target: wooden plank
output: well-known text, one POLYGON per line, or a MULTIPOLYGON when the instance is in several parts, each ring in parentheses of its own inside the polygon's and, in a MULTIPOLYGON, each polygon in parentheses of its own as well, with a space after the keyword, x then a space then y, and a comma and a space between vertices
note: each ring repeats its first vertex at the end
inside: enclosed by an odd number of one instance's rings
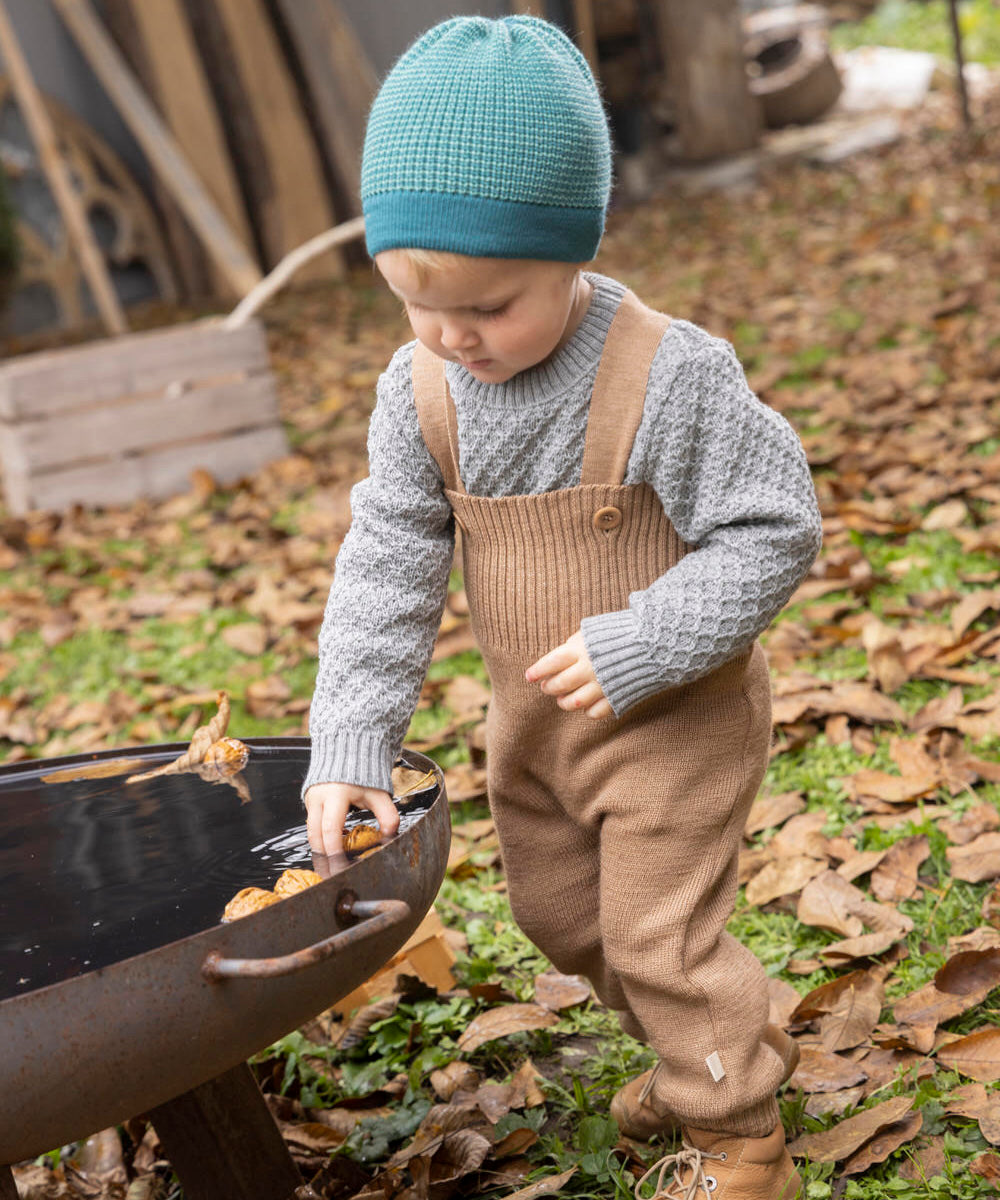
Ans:
POLYGON ((75 189, 67 164, 63 161, 54 127, 26 60, 4 4, 0 1, 0 47, 19 107, 37 148, 42 167, 106 329, 114 335, 127 332, 128 325, 85 210, 75 189))
POLYGON ((73 504, 94 505, 127 505, 142 497, 157 499, 189 490, 191 471, 203 468, 223 485, 234 483, 289 453, 283 428, 276 426, 212 440, 126 457, 112 464, 105 462, 34 476, 4 472, 4 482, 10 510, 18 515, 30 509, 62 510, 73 504))
POLYGON ((181 1180, 187 1200, 292 1200, 302 1185, 301 1178, 248 1066, 241 1064, 217 1078, 153 1110, 148 1115, 170 1161, 181 1180))
POLYGON ((276 390, 272 376, 265 373, 252 378, 192 389, 176 396, 167 394, 109 405, 75 414, 25 423, 10 430, 5 458, 16 471, 36 473, 90 461, 113 460, 125 452, 149 452, 187 438, 241 431, 280 423, 276 390))
POLYGON ((265 371, 269 368, 266 339, 262 325, 255 320, 235 329, 226 329, 215 319, 127 336, 118 340, 24 356, 0 365, 0 418, 12 422, 40 417, 160 391, 171 385, 265 371))
POLYGON ((186 215, 219 269, 224 272, 238 294, 246 293, 261 277, 257 266, 191 168, 177 143, 95 15, 89 0, 52 0, 68 29, 162 180, 186 215))
MULTIPOLYGON (((214 14, 218 27, 214 36, 225 41, 217 50, 229 54, 232 64, 226 63, 225 78, 216 78, 226 89, 227 112, 240 109, 241 122, 252 121, 260 161, 244 164, 248 187, 253 193, 254 212, 269 267, 281 259, 284 255, 336 222, 323 174, 319 155, 263 0, 208 0, 198 6, 207 21, 214 14)), ((308 274, 316 279, 343 273, 342 259, 338 253, 316 264, 308 274)))
POLYGON ((314 0, 309 5, 297 0, 276 0, 305 76, 325 150, 339 183, 342 214, 353 215, 360 214, 360 165, 368 113, 378 87, 378 79, 360 41, 337 0, 314 0))
POLYGON ((573 9, 577 43, 588 63, 595 78, 599 78, 599 63, 597 49, 596 31, 594 15, 591 0, 573 0, 573 9))
MULTIPOLYGON (((106 24, 171 130, 196 173, 237 236, 253 252, 253 236, 223 126, 182 0, 102 0, 102 11, 106 24)), ((234 295, 229 280, 209 260, 175 201, 158 180, 153 179, 173 252, 190 296, 234 295)))

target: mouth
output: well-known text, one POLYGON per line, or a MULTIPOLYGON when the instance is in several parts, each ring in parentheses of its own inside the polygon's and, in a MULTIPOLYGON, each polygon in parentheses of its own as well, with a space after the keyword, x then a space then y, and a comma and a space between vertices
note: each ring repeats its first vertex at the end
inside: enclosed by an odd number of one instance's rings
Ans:
POLYGON ((478 369, 483 369, 490 365, 493 359, 488 359, 474 360, 459 360, 464 367, 471 370, 478 369))

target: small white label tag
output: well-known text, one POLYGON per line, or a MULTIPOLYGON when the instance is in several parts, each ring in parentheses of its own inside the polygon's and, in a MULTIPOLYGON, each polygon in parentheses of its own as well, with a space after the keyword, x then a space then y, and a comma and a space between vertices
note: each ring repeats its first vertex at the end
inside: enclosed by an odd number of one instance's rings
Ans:
POLYGON ((726 1075, 726 1071, 722 1065, 720 1057, 717 1051, 706 1057, 706 1064, 715 1082, 719 1082, 726 1075))

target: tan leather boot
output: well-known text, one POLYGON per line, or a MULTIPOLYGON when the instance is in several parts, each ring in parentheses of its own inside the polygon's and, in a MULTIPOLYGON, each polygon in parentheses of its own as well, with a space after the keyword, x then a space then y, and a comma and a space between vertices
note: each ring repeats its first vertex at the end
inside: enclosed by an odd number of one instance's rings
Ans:
MULTIPOLYGON (((680 1120, 669 1110, 658 1103, 652 1093, 656 1075, 663 1065, 661 1063, 632 1080, 618 1091, 611 1101, 610 1113, 623 1135, 641 1141, 647 1141, 656 1136, 668 1136, 680 1129, 680 1120)), ((798 1065, 800 1053, 797 1043, 778 1026, 768 1025, 763 1039, 781 1058, 785 1068, 781 1083, 786 1082, 798 1065)))
POLYGON ((636 1198, 643 1200, 641 1189, 646 1182, 654 1181, 654 1190, 651 1200, 798 1200, 803 1194, 802 1180, 786 1148, 783 1128, 779 1124, 767 1137, 752 1138, 685 1127, 681 1150, 658 1161, 635 1185, 636 1198))

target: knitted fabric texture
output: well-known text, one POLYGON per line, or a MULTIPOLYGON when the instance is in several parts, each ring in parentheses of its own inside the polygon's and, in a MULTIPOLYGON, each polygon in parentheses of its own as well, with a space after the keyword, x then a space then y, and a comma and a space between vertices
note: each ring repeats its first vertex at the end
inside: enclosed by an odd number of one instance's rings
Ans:
MULTIPOLYGON (((675 319, 664 336, 650 373, 643 416, 629 460, 625 483, 649 483, 681 538, 699 549, 629 599, 628 606, 585 619, 582 631, 601 686, 619 716, 658 691, 696 679, 739 653, 768 625, 806 573, 821 544, 820 517, 802 445, 787 421, 754 397, 730 346, 688 322, 675 319)), ((422 438, 411 388, 412 343, 399 350, 381 380, 369 435, 370 475, 351 492, 353 522, 339 555, 320 640, 320 666, 311 714, 312 758, 305 786, 329 780, 389 789, 390 765, 403 740, 420 691, 445 601, 454 543, 452 512, 437 468, 422 438)), ((497 496, 540 493, 579 484, 590 395, 606 335, 625 289, 609 278, 587 274, 595 289, 590 309, 570 342, 550 360, 501 384, 482 384, 455 363, 446 371, 457 411, 461 475, 470 495, 497 496)))
POLYGON ((562 31, 542 19, 518 16, 494 20, 482 17, 455 17, 430 29, 400 58, 384 82, 369 116, 362 163, 361 192, 370 255, 399 246, 482 256, 584 262, 594 257, 602 234, 611 178, 609 133, 600 97, 586 61, 562 31))
POLYGON ((463 540, 464 577, 472 623, 494 686, 486 742, 489 799, 500 842, 514 919, 561 972, 589 977, 605 1004, 632 1015, 664 1063, 653 1092, 686 1123, 753 1136, 768 1135, 779 1119, 774 1094, 783 1066, 762 1038, 768 1017, 766 976, 758 960, 724 931, 736 895, 738 855, 746 817, 767 765, 771 730, 768 671, 758 646, 683 687, 658 693, 619 722, 594 722, 579 712, 565 712, 524 677, 524 666, 578 629, 582 616, 624 609, 631 593, 678 569, 691 552, 678 538, 652 486, 622 482, 644 400, 650 364, 663 335, 661 320, 628 298, 609 333, 601 364, 616 366, 598 375, 589 406, 581 485, 534 495, 470 496, 462 489, 439 359, 422 350, 413 372, 418 417, 425 442, 441 471, 463 540), (721 1057, 725 1076, 713 1075, 707 1060, 721 1057), (600 514, 618 515, 612 525, 601 524, 600 514))

